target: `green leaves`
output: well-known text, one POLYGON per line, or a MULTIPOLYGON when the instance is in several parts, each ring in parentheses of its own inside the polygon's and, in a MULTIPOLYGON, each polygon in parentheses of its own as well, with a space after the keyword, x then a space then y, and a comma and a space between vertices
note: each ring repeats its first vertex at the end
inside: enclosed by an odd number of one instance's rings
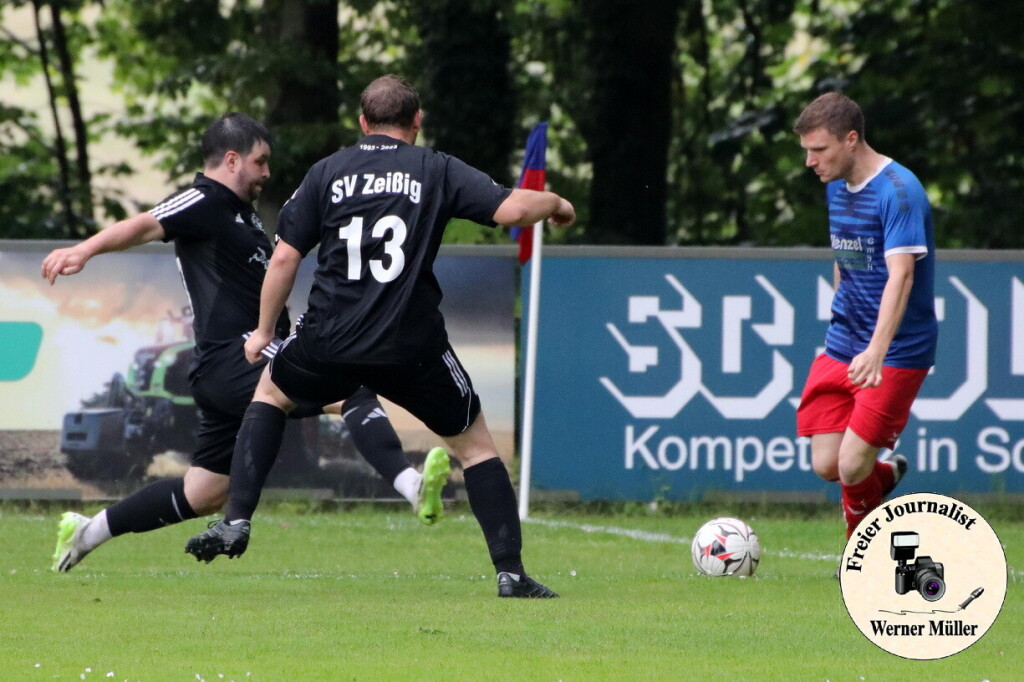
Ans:
MULTIPOLYGON (((656 44, 653 29, 630 36, 628 23, 608 14, 624 4, 583 0, 233 0, 76 0, 62 3, 68 50, 78 65, 97 58, 114 69, 109 89, 124 106, 83 117, 93 146, 107 130, 129 138, 146 156, 94 166, 94 200, 110 220, 131 211, 131 188, 114 191, 104 178, 126 177, 140 164, 154 164, 182 182, 200 166, 198 139, 207 123, 227 110, 240 110, 269 121, 276 135, 271 180, 263 199, 269 213, 294 189, 312 160, 358 138, 358 95, 370 80, 389 71, 407 76, 424 95, 426 140, 510 183, 518 176, 524 139, 537 120, 549 120, 548 184, 575 204, 580 225, 551 236, 570 241, 640 241, 677 244, 824 244, 824 214, 821 184, 807 172, 791 124, 803 106, 823 90, 841 88, 863 105, 871 145, 912 168, 933 195, 939 245, 1024 248, 1024 235, 1015 218, 1024 187, 1024 153, 1018 132, 1024 125, 1024 52, 1024 4, 949 0, 714 0, 662 0, 644 7, 648 18, 659 7, 678 12, 679 22, 667 44, 656 44), (638 168, 666 180, 664 196, 649 196, 656 209, 642 220, 644 232, 621 232, 619 217, 601 226, 591 208, 638 201, 636 193, 608 181, 642 176, 631 160, 642 156, 638 168), (668 88, 666 114, 639 126, 650 134, 637 137, 630 127, 654 109, 629 88, 668 88), (653 79, 641 60, 658 52, 670 55, 668 77, 653 79)), ((0 92, 0 189, 8 193, 0 209, 0 236, 75 236, 59 199, 61 176, 49 106, 30 106, 7 95, 19 88, 42 88, 38 37, 30 30, 15 34, 6 22, 0 34, 0 78, 15 88, 0 92)), ((56 108, 67 121, 67 85, 51 67, 56 108)), ((9 0, 0 7, 0 17, 33 15, 26 0, 9 0)), ((43 34, 49 37, 49 3, 40 0, 43 34)), ((67 125, 64 145, 74 166, 73 134, 67 125)), ((457 228, 450 239, 485 240, 457 228)), ((69 196, 81 195, 70 176, 69 196)))

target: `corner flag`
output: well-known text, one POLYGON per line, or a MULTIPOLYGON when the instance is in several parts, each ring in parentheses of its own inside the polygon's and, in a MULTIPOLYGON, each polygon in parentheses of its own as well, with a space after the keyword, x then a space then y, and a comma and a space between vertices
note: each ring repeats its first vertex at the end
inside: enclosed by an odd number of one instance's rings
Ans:
MULTIPOLYGON (((517 187, 521 188, 541 191, 545 190, 546 174, 546 154, 547 122, 542 122, 537 124, 528 137, 527 141, 523 166, 517 187)), ((519 261, 521 265, 526 263, 532 256, 533 226, 511 227, 511 237, 519 242, 519 261)))
MULTIPOLYGON (((520 447, 520 476, 519 515, 521 519, 527 519, 529 511, 530 483, 532 463, 532 455, 539 302, 544 221, 538 221, 535 225, 513 228, 512 237, 519 241, 519 261, 522 266, 532 259, 529 265, 529 292, 524 301, 524 312, 527 316, 522 398, 523 402, 520 447)), ((540 122, 528 137, 519 188, 544 191, 546 176, 546 152, 547 122, 540 122)))

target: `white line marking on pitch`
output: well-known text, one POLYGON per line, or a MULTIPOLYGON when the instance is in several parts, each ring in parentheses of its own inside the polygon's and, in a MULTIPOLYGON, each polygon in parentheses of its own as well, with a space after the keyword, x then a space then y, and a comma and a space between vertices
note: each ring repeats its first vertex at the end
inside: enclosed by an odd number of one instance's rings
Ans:
MULTIPOLYGON (((588 533, 599 533, 623 536, 642 541, 681 544, 687 545, 692 542, 692 538, 680 537, 675 537, 668 534, 608 526, 601 526, 545 519, 527 518, 524 522, 554 528, 567 528, 579 530, 588 533)), ((782 558, 791 558, 832 562, 837 562, 841 560, 841 556, 836 554, 797 552, 785 549, 777 551, 767 551, 762 549, 763 553, 782 558)), ((1015 582, 1024 578, 1024 572, 1007 565, 1007 572, 1015 582)))
MULTIPOLYGON (((646 542, 656 542, 688 545, 692 542, 692 538, 682 537, 675 537, 667 534, 609 526, 602 526, 544 519, 528 518, 524 522, 555 528, 568 528, 590 533, 617 535, 646 542)), ((837 562, 842 558, 836 554, 810 553, 795 552, 788 550, 781 550, 777 551, 765 551, 765 553, 777 557, 816 560, 831 562, 837 562)))

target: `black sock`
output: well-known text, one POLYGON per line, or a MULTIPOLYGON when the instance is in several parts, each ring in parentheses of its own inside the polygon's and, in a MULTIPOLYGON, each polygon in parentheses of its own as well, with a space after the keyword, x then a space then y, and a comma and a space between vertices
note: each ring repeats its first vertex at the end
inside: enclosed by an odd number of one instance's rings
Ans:
POLYGON ((252 402, 247 409, 235 443, 230 474, 229 499, 224 520, 251 519, 259 501, 263 486, 279 452, 286 419, 286 413, 275 406, 261 402, 252 402))
POLYGON ((183 478, 158 480, 107 508, 107 521, 112 536, 117 536, 127 533, 142 533, 198 517, 189 504, 185 496, 183 478))
POLYGON ((501 460, 496 457, 464 469, 466 491, 471 508, 484 534, 492 562, 497 572, 508 572, 522 575, 524 571, 521 558, 522 538, 516 498, 507 470, 501 460))
POLYGON ((374 393, 365 388, 360 388, 353 395, 346 399, 342 407, 342 413, 354 443, 362 456, 384 479, 393 484, 396 477, 409 466, 400 439, 374 393))
POLYGON ((315 404, 307 403, 299 403, 288 415, 288 419, 301 419, 314 416, 323 415, 324 413, 323 407, 315 404))

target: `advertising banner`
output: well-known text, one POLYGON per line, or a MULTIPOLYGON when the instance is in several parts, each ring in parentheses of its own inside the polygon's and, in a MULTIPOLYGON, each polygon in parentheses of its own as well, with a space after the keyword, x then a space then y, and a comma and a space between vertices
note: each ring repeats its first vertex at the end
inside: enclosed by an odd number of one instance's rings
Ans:
MULTIPOLYGON (((192 355, 191 313, 171 246, 159 244, 95 257, 80 274, 59 278, 53 287, 40 276, 41 259, 59 242, 0 242, 0 496, 111 497, 133 490, 147 477, 181 474, 194 444, 195 410, 186 375, 192 355)), ((481 396, 499 450, 511 457, 514 441, 514 302, 516 283, 515 247, 443 247, 434 269, 445 295, 442 305, 452 343, 481 396)), ((281 456, 269 483, 276 486, 329 488, 344 498, 397 495, 357 454, 341 419, 322 417, 289 422, 281 456)), ((402 409, 384 403, 412 462, 441 441, 402 409)), ((288 304, 292 322, 304 311, 316 260, 305 258, 288 304)))
MULTIPOLYGON (((584 499, 637 500, 699 500, 718 493, 814 499, 837 498, 839 487, 820 480, 811 469, 809 440, 795 437, 795 412, 810 363, 822 349, 833 295, 831 251, 815 249, 562 249, 545 252, 541 291, 532 488, 565 491, 584 499)), ((944 493, 1024 493, 1024 265, 1020 252, 939 253, 935 291, 939 330, 938 358, 920 393, 896 449, 910 459, 906 489, 944 493)))

